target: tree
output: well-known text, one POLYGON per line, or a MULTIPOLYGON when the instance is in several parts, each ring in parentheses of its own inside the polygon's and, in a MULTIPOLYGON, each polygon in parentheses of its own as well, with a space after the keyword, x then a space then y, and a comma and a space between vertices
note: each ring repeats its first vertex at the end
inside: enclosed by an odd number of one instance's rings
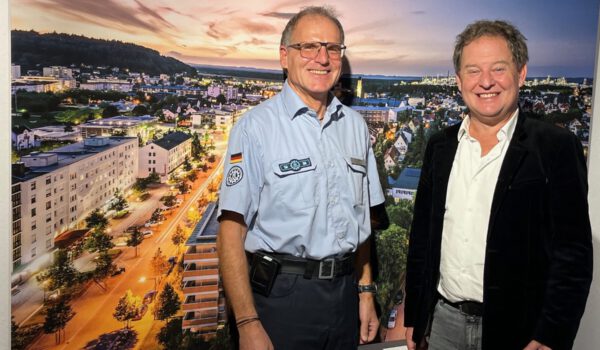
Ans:
POLYGON ((191 170, 192 168, 192 167, 187 156, 186 156, 183 163, 183 168, 186 172, 191 170))
POLYGON ((223 94, 219 94, 216 98, 216 102, 219 104, 225 104, 227 103, 227 99, 226 98, 223 94))
POLYGON ((37 281, 41 283, 43 287, 46 291, 58 290, 62 290, 66 288, 71 287, 79 281, 79 272, 74 267, 72 262, 69 258, 68 253, 65 249, 59 249, 55 254, 53 264, 36 276, 37 281))
MULTIPOLYGON (((208 349, 209 343, 199 336, 187 329, 182 331, 182 317, 177 317, 168 321, 164 327, 160 330, 156 336, 157 341, 167 350, 187 350, 208 349)), ((219 348, 214 348, 215 350, 220 349, 228 349, 231 344, 227 344, 225 347, 219 348)))
POLYGON ((176 187, 180 193, 180 194, 184 194, 187 193, 190 187, 187 183, 186 181, 180 181, 176 186, 176 187))
POLYGON ((155 306, 156 314, 156 318, 160 320, 168 320, 175 315, 176 315, 180 308, 181 302, 178 295, 175 291, 171 284, 166 283, 164 289, 159 295, 157 304, 155 306))
POLYGON ((103 229, 95 228, 87 239, 85 243, 85 247, 88 251, 93 252, 106 252, 110 249, 114 247, 114 245, 111 240, 111 238, 103 229))
POLYGON ((137 257, 138 251, 138 246, 142 243, 144 238, 141 232, 138 227, 135 227, 128 238, 126 244, 130 247, 134 247, 135 249, 135 257, 137 257))
POLYGON ((105 118, 109 118, 114 117, 119 115, 119 112, 116 106, 112 105, 109 105, 103 109, 102 113, 102 117, 105 118))
POLYGON ((189 181, 194 182, 197 178, 198 177, 195 171, 192 171, 188 173, 187 178, 189 181))
POLYGON ((86 223, 86 226, 90 228, 96 228, 102 230, 108 225, 108 220, 100 209, 96 209, 93 211, 84 219, 86 223))
POLYGON ((176 198, 176 196, 169 194, 170 195, 163 196, 161 199, 161 200, 166 207, 171 207, 175 204, 176 198))
POLYGON ((75 315, 69 303, 69 300, 65 297, 60 297, 55 300, 50 301, 46 307, 46 314, 43 326, 44 331, 46 334, 55 333, 55 344, 61 344, 61 331, 62 333, 62 338, 66 338, 64 332, 66 325, 75 315))
POLYGON ((199 136, 197 132, 194 132, 193 135, 191 145, 191 155, 194 160, 199 161, 201 160, 203 153, 203 148, 201 144, 199 136))
POLYGON ((151 264, 153 269, 154 275, 155 276, 159 277, 159 278, 169 270, 170 264, 167 259, 165 255, 162 252, 160 248, 157 248, 156 252, 152 259, 151 264))
POLYGON ((110 210, 114 210, 118 212, 123 210, 127 208, 128 207, 128 203, 127 202, 124 198, 119 189, 118 188, 115 192, 113 200, 109 208, 110 210))
POLYGON ((177 254, 179 254, 180 246, 182 244, 185 242, 185 236, 182 227, 179 225, 177 225, 175 232, 171 237, 173 244, 177 246, 177 254))
POLYGON ((107 278, 111 276, 116 269, 116 267, 111 256, 106 252, 101 252, 98 256, 96 263, 96 267, 93 273, 93 280, 99 287, 105 291, 107 290, 107 286, 104 282, 107 278))
POLYGON ((132 294, 131 290, 127 290, 125 294, 120 298, 118 303, 112 316, 118 321, 125 323, 124 328, 129 329, 130 323, 131 320, 136 317, 141 305, 141 298, 132 294))
POLYGON ((413 202, 409 200, 401 200, 397 203, 386 205, 386 208, 390 222, 395 224, 408 231, 412 222, 413 202))
POLYGON ((404 273, 406 265, 406 259, 408 247, 408 231, 392 222, 386 230, 377 233, 375 238, 379 269, 378 280, 378 286, 379 290, 376 297, 384 310, 388 310, 393 303, 394 293, 400 288, 402 281, 401 277, 404 273))
POLYGON ((157 172, 153 171, 147 176, 146 180, 148 184, 153 183, 160 183, 160 177, 157 172))
POLYGON ((156 208, 153 212, 151 216, 150 221, 156 222, 160 221, 164 218, 162 214, 162 212, 160 208, 156 208))
POLYGON ((137 116, 141 116, 146 115, 148 114, 148 110, 146 106, 142 104, 137 104, 132 110, 132 115, 137 116))

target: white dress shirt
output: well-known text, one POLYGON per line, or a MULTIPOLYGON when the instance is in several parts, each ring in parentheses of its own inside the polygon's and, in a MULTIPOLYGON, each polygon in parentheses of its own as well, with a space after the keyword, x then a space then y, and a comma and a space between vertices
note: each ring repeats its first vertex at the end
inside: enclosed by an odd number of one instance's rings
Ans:
POLYGON ((483 278, 487 233, 493 197, 500 169, 502 164, 516 125, 518 110, 516 110, 508 121, 497 133, 498 142, 484 157, 479 142, 469 134, 470 119, 469 115, 462 121, 458 136, 458 145, 449 179, 445 209, 442 237, 440 269, 440 278, 438 286, 439 293, 448 300, 455 302, 469 300, 483 302, 483 278))

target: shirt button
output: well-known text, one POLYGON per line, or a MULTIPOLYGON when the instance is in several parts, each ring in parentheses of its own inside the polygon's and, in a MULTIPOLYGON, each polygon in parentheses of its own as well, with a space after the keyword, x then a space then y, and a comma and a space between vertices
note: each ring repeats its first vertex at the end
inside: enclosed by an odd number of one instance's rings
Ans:
POLYGON ((346 234, 345 232, 339 232, 341 233, 337 233, 339 234, 337 235, 339 239, 341 239, 345 238, 346 234))

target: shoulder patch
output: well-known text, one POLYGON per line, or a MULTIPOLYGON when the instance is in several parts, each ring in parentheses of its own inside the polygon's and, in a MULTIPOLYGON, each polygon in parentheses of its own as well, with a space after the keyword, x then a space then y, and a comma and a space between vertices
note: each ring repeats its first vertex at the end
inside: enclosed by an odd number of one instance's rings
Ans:
POLYGON ((228 186, 232 186, 238 183, 242 180, 243 176, 243 171, 241 167, 237 166, 232 166, 234 167, 231 167, 226 176, 226 185, 228 186))

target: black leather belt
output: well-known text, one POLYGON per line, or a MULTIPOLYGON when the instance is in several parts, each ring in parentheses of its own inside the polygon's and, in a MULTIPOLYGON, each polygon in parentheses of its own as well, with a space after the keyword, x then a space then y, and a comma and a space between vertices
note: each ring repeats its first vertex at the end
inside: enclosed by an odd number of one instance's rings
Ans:
MULTIPOLYGON (((310 279, 314 278, 319 279, 331 279, 350 274, 354 271, 354 254, 349 253, 340 257, 328 258, 320 260, 307 259, 286 254, 272 253, 264 253, 272 257, 280 263, 279 273, 295 274, 304 276, 304 278, 310 279)), ((254 254, 246 252, 250 264, 254 254)))
POLYGON ((471 301, 452 302, 443 297, 444 296, 439 295, 439 298, 446 304, 458 310, 467 315, 481 317, 483 314, 483 303, 471 301))

